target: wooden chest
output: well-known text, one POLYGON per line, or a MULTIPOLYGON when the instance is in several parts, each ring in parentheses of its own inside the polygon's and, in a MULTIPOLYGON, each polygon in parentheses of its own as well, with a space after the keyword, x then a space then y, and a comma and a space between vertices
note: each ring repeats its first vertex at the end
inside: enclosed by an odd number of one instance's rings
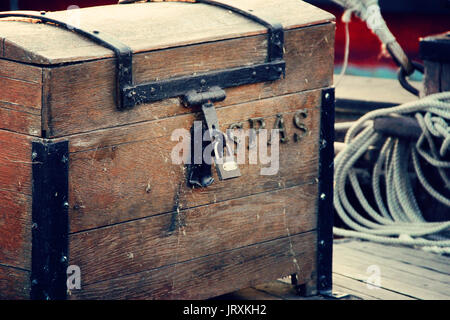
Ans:
MULTIPOLYGON (((309 294, 331 289, 332 202, 334 94, 332 87, 335 25, 332 15, 299 0, 230 0, 226 1, 160 2, 124 4, 48 13, 2 13, 0 22, 0 298, 12 299, 203 299, 295 274, 297 283, 309 294), (172 161, 178 147, 186 139, 175 132, 191 133, 195 122, 208 128, 250 132, 252 142, 259 137, 259 151, 265 146, 275 154, 278 139, 266 141, 260 137, 265 129, 277 129, 280 142, 276 171, 262 175, 262 169, 274 163, 248 160, 250 150, 246 139, 239 141, 246 153, 245 162, 221 167, 224 171, 218 176, 219 163, 210 167, 201 161, 197 166, 172 161), (192 180, 193 172, 200 174, 200 185, 209 172, 215 180, 198 187, 192 180), (234 179, 227 179, 228 170, 239 172, 234 179)), ((228 135, 227 145, 236 144, 228 135)))

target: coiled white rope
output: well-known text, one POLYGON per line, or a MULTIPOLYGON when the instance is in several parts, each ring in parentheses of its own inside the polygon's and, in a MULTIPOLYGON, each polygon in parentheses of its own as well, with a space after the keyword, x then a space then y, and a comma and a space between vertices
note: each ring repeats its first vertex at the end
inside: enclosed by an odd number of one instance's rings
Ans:
POLYGON ((335 158, 334 191, 334 206, 337 213, 342 220, 351 230, 334 227, 334 235, 357 238, 389 244, 399 244, 421 246, 427 250, 442 253, 450 253, 450 239, 439 240, 426 238, 431 235, 435 236, 450 229, 450 221, 443 222, 426 222, 416 200, 408 173, 408 163, 411 158, 418 179, 426 191, 435 199, 449 208, 446 212, 450 220, 450 200, 433 188, 427 179, 420 165, 420 159, 436 167, 445 187, 450 189, 450 180, 445 170, 450 167, 450 162, 442 159, 449 152, 450 140, 450 91, 428 96, 422 99, 391 108, 379 109, 366 114, 353 124, 347 132, 344 143, 345 147, 335 158), (378 134, 374 129, 373 119, 380 116, 389 116, 395 114, 412 116, 416 118, 422 130, 420 138, 414 143, 378 134), (372 171, 372 188, 376 206, 375 209, 367 200, 361 188, 353 164, 374 144, 383 146, 372 171), (345 187, 349 181, 362 208, 373 221, 364 218, 352 205, 347 197, 345 187), (385 201, 380 188, 380 178, 384 168, 385 201), (442 141, 440 148, 436 147, 432 135, 442 141), (429 151, 423 147, 427 142, 429 151))

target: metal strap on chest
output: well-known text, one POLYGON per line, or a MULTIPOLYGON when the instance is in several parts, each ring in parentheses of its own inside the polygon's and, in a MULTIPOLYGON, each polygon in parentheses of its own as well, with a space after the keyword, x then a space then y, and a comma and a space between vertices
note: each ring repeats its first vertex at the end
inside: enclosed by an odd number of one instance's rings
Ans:
POLYGON ((208 72, 191 76, 186 76, 134 85, 133 81, 132 60, 132 49, 117 39, 97 30, 84 30, 59 20, 46 16, 45 11, 40 14, 17 12, 0 13, 0 18, 13 17, 20 17, 36 19, 74 32, 81 35, 102 46, 113 50, 116 56, 117 98, 117 106, 119 110, 131 108, 139 104, 152 102, 184 95, 191 90, 200 90, 205 91, 214 86, 225 88, 260 82, 279 80, 285 72, 285 63, 283 59, 284 32, 281 24, 268 22, 250 12, 229 5, 219 1, 197 0, 193 3, 200 3, 220 7, 243 16, 268 28, 268 52, 266 62, 249 66, 208 72))

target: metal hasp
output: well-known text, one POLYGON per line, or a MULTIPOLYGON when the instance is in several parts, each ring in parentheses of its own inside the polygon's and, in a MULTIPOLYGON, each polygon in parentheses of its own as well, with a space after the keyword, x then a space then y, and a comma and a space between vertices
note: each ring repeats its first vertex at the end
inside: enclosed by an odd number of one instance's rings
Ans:
POLYGON ((318 290, 321 295, 330 295, 332 292, 332 257, 333 235, 333 216, 334 214, 333 203, 334 145, 335 96, 333 88, 322 90, 321 103, 320 135, 319 142, 319 181, 318 190, 319 194, 318 205, 318 226, 317 230, 318 236, 317 272, 318 278, 318 290))
POLYGON ((68 141, 54 143, 53 142, 32 142, 32 260, 31 283, 31 299, 44 300, 56 300, 65 299, 67 290, 66 283, 66 273, 68 262, 68 179, 69 160, 68 141))
POLYGON ((251 13, 218 1, 198 0, 193 3, 200 3, 220 7, 243 16, 268 28, 268 49, 266 63, 249 66, 220 70, 203 73, 193 76, 186 76, 136 85, 135 86, 130 83, 120 85, 124 95, 122 108, 130 108, 139 104, 153 102, 184 95, 187 91, 196 90, 200 88, 205 91, 212 87, 229 88, 248 84, 278 80, 285 74, 285 63, 283 59, 284 43, 284 31, 282 25, 277 23, 270 23, 251 13))
POLYGON ((218 1, 198 0, 191 4, 200 3, 220 7, 238 14, 264 26, 268 29, 268 49, 266 62, 250 66, 207 72, 192 76, 186 76, 134 85, 133 81, 132 60, 132 49, 117 39, 97 30, 90 31, 81 29, 58 20, 46 16, 44 11, 40 14, 7 12, 0 14, 0 18, 11 17, 23 17, 37 19, 77 33, 100 45, 113 50, 116 56, 117 106, 118 110, 128 109, 140 104, 153 102, 185 95, 188 91, 202 88, 206 89, 216 86, 223 88, 233 87, 248 84, 278 80, 285 74, 285 63, 283 59, 284 41, 284 31, 282 25, 277 23, 270 23, 251 13, 218 1))
POLYGON ((203 158, 204 154, 204 150, 207 146, 202 138, 205 132, 208 133, 207 141, 210 141, 213 146, 214 160, 218 175, 220 180, 225 180, 240 177, 241 174, 237 164, 234 160, 234 154, 229 154, 224 157, 224 147, 227 151, 229 147, 227 140, 227 136, 219 130, 219 122, 213 102, 223 101, 226 97, 225 91, 218 86, 210 88, 207 92, 198 92, 194 90, 187 93, 183 98, 183 103, 186 107, 201 106, 203 115, 204 124, 197 128, 194 123, 193 134, 191 141, 191 147, 193 151, 191 154, 191 167, 188 180, 191 186, 207 187, 214 182, 211 173, 211 161, 205 162, 203 158), (195 154, 195 150, 201 144, 201 159, 196 159, 195 154), (198 134, 195 130, 201 131, 198 134))

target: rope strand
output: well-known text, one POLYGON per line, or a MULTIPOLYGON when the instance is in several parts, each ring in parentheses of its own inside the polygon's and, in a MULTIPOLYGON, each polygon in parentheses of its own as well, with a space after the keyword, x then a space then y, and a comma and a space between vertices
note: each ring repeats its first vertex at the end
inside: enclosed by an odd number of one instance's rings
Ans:
MULTIPOLYGON (((448 121, 450 117, 450 91, 429 96, 422 99, 391 108, 378 109, 363 116, 350 127, 345 138, 345 148, 335 157, 334 192, 334 208, 341 219, 351 230, 334 227, 334 234, 341 236, 354 237, 389 244, 399 244, 421 246, 432 251, 450 253, 450 240, 443 237, 436 237, 439 233, 450 230, 450 221, 429 223, 425 221, 415 196, 408 172, 408 163, 411 159, 418 180, 425 190, 436 200, 450 208, 450 199, 436 190, 427 180, 420 164, 420 159, 435 167, 438 171, 445 187, 449 183, 445 170, 450 163, 440 158, 448 152, 450 129, 448 121), (423 133, 416 143, 406 142, 397 138, 384 136, 375 132, 373 122, 376 117, 393 115, 395 113, 417 118, 423 133), (379 156, 372 170, 372 179, 371 183, 376 207, 370 205, 360 185, 353 165, 374 144, 382 146, 379 156), (364 218, 352 205, 347 197, 345 187, 349 182, 361 206, 373 221, 364 218), (385 200, 383 199, 380 184, 380 178, 384 168, 385 200), (440 147, 434 143, 438 140, 443 140, 440 147), (424 150, 427 143, 429 151, 424 150), (426 238, 431 235, 435 237, 432 239, 426 238)), ((446 212, 450 215, 450 209, 446 212)))

